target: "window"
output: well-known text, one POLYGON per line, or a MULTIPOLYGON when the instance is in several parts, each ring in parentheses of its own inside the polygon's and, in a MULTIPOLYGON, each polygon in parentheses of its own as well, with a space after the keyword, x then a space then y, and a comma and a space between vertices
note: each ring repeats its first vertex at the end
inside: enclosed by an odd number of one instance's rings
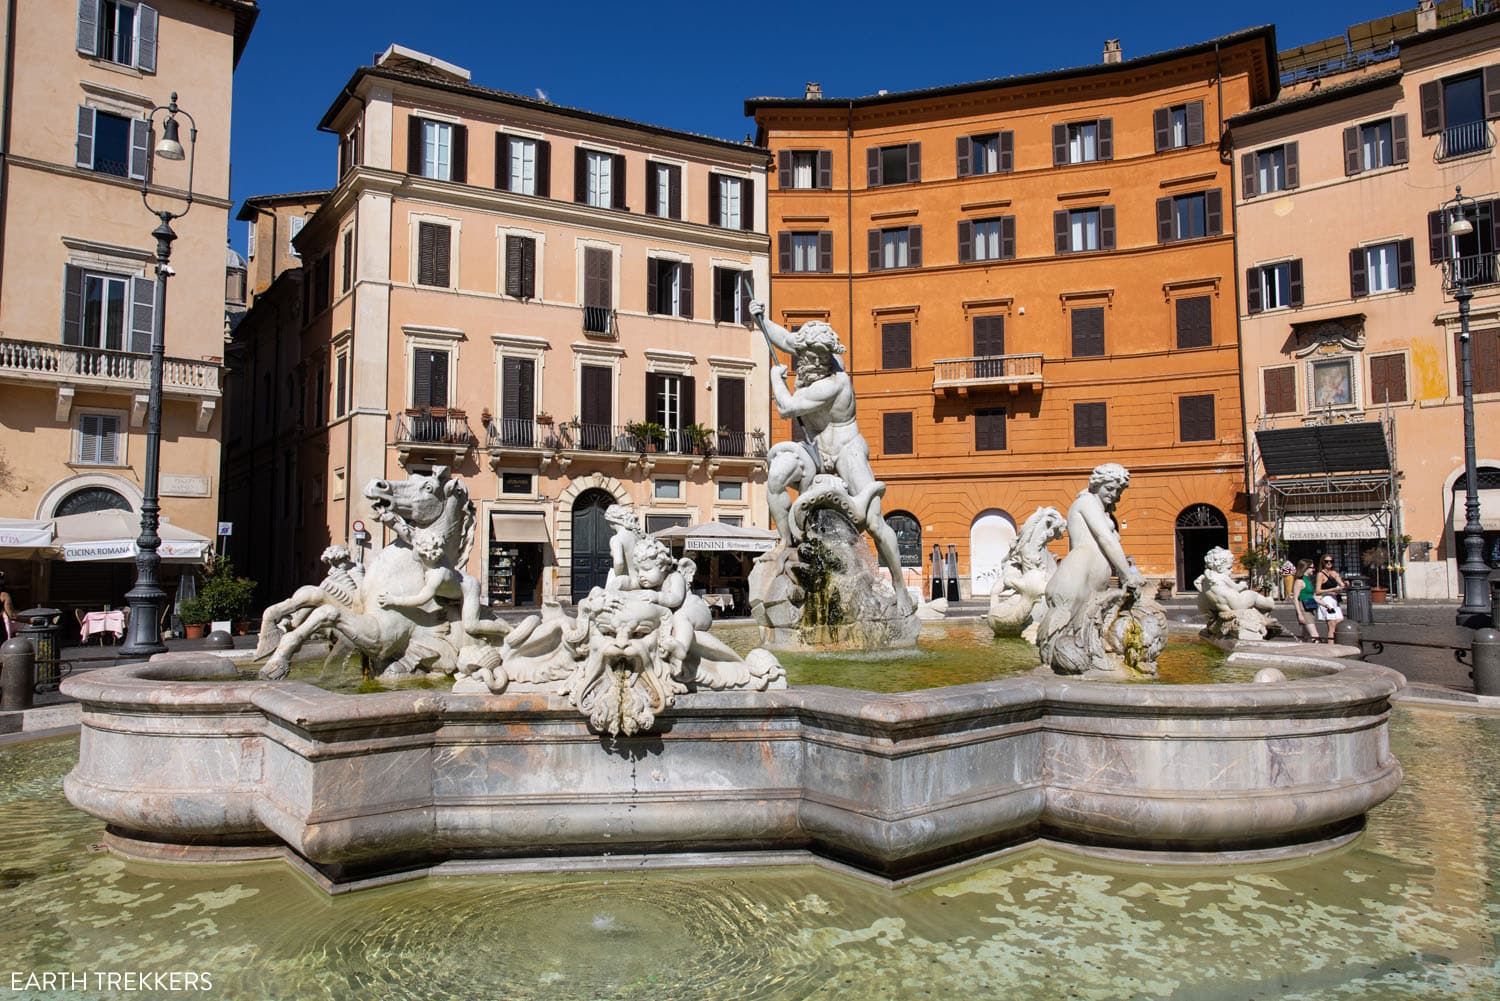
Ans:
MULTIPOLYGON (((532 447, 535 442, 535 423, 536 360, 531 358, 503 356, 501 360, 501 399, 498 435, 502 444, 523 447, 532 447)), ((491 434, 495 434, 497 429, 491 426, 491 434)))
POLYGON ((681 499, 682 481, 677 479, 655 479, 653 483, 653 496, 657 499, 681 499))
POLYGON ((1015 258, 1015 216, 1004 216, 991 219, 960 221, 958 225, 959 263, 993 260, 1006 260, 1015 258))
MULTIPOLYGON (((154 283, 149 278, 91 271, 70 265, 65 268, 63 307, 63 344, 112 351, 149 352, 154 329, 156 292, 154 283)), ((105 374, 108 363, 101 359, 82 359, 80 363, 90 368, 88 374, 105 374)))
POLYGON ((999 451, 1006 449, 1006 408, 985 408, 975 410, 975 451, 999 451))
POLYGON ((1242 196, 1247 199, 1258 195, 1297 188, 1299 183, 1298 143, 1290 142, 1241 156, 1241 170, 1242 196))
POLYGON ((1215 424, 1215 402, 1213 394, 1186 396, 1179 398, 1179 440, 1184 442, 1213 441, 1217 439, 1215 424))
POLYGON ((1210 191, 1160 198, 1157 202, 1158 241, 1164 243, 1219 235, 1222 230, 1222 198, 1220 190, 1214 189, 1210 191))
POLYGON ((749 321, 748 305, 752 297, 752 272, 716 266, 714 270, 714 319, 718 322, 742 324, 749 321))
POLYGON ((1371 404, 1399 403, 1407 401, 1405 355, 1398 353, 1372 356, 1369 360, 1370 369, 1369 390, 1371 404))
POLYGON ((330 254, 323 254, 315 264, 313 272, 315 307, 315 312, 320 312, 327 309, 331 304, 332 296, 331 281, 332 263, 330 254))
POLYGON ((546 197, 550 196, 550 145, 547 141, 501 133, 496 134, 496 188, 518 194, 546 197))
POLYGON ((1360 141, 1362 166, 1364 170, 1370 170, 1394 164, 1392 125, 1390 119, 1366 125, 1360 127, 1360 141))
POLYGON ((78 5, 77 48, 80 53, 155 73, 158 23, 158 13, 153 7, 124 0, 86 0, 78 5))
POLYGON ((1473 208, 1469 220, 1474 232, 1463 236, 1454 236, 1447 233, 1449 220, 1443 211, 1430 211, 1428 219, 1430 262, 1436 264, 1457 260, 1458 271, 1470 285, 1494 283, 1497 277, 1495 255, 1496 250, 1495 201, 1480 201, 1473 208))
POLYGON ((672 452, 686 451, 687 443, 681 433, 683 428, 696 423, 696 380, 690 376, 667 373, 647 372, 645 388, 647 419, 662 426, 667 434, 665 445, 672 452))
POLYGON ((882 415, 883 441, 883 452, 888 455, 913 454, 913 424, 911 412, 888 412, 882 415))
POLYGON ((810 272, 828 273, 832 271, 832 231, 814 232, 783 232, 778 234, 778 269, 779 273, 810 272))
POLYGON ((1500 66, 1487 66, 1483 70, 1421 84, 1419 95, 1421 121, 1423 135, 1439 135, 1438 160, 1488 150, 1494 144, 1486 119, 1500 117, 1500 66))
POLYGON ((1112 120, 1106 117, 1099 120, 1053 125, 1054 166, 1112 159, 1112 120))
MULTIPOLYGON (((1500 393, 1500 330, 1491 328, 1472 331, 1470 350, 1473 394, 1500 393)), ((1454 355, 1457 380, 1455 384, 1456 388, 1461 387, 1461 358, 1462 354, 1459 331, 1454 333, 1454 355)))
POLYGON ((98 42, 96 51, 102 58, 126 65, 133 65, 135 56, 136 10, 134 4, 117 0, 101 0, 98 4, 98 42))
POLYGON ((1103 447, 1108 445, 1107 426, 1107 411, 1105 402, 1074 403, 1074 447, 1103 447))
POLYGON ((1299 307, 1303 304, 1302 281, 1302 262, 1296 260, 1249 268, 1246 272, 1247 309, 1251 315, 1267 310, 1288 307, 1299 307))
POLYGON ((728 526, 739 527, 743 525, 744 519, 742 515, 717 515, 715 520, 728 526))
POLYGON ((452 230, 450 226, 423 221, 418 223, 417 285, 450 288, 452 230))
POLYGON ((647 169, 646 212, 651 215, 667 218, 681 219, 681 166, 648 162, 647 169))
POLYGON ((338 175, 340 179, 361 162, 361 152, 362 134, 361 127, 357 124, 339 136, 339 164, 338 175))
POLYGON ((515 234, 505 234, 505 294, 518 298, 528 299, 536 297, 536 242, 534 238, 515 234))
MULTIPOLYGON (((972 339, 973 355, 978 358, 997 357, 1005 355, 1005 317, 1001 315, 973 316, 972 327, 972 339)), ((1003 363, 981 363, 976 366, 976 376, 983 377, 1003 375, 1003 363)))
POLYGON ((589 310, 601 314, 606 326, 595 328, 597 332, 607 331, 608 314, 613 308, 612 284, 613 260, 613 251, 605 248, 584 247, 584 277, 583 296, 587 320, 589 310))
POLYGON ((874 230, 870 230, 868 235, 869 267, 871 271, 912 267, 921 267, 921 226, 913 226, 874 230))
POLYGON ((1102 356, 1105 352, 1104 339, 1104 306, 1073 308, 1070 315, 1071 325, 1072 357, 1102 356))
POLYGON ((691 318, 693 314, 693 269, 691 263, 664 259, 650 258, 647 262, 647 306, 650 313, 691 318))
POLYGON ((1350 254, 1351 297, 1358 298, 1370 294, 1413 289, 1415 284, 1414 240, 1408 239, 1352 249, 1350 254))
POLYGON ((441 180, 452 180, 453 127, 449 123, 423 120, 421 133, 422 151, 421 176, 441 180))
POLYGON ((911 322, 893 322, 881 324, 882 369, 905 369, 912 367, 911 334, 911 322))
POLYGON ((85 274, 83 283, 82 346, 119 351, 126 347, 126 315, 129 292, 129 279, 120 276, 97 274, 85 274))
POLYGON ((501 476, 501 493, 515 495, 529 495, 533 493, 533 474, 526 473, 504 472, 501 476))
POLYGON ((719 501, 742 501, 744 497, 744 481, 719 481, 717 485, 717 495, 719 501))
POLYGON ((295 245, 295 240, 305 226, 306 218, 300 215, 289 216, 288 225, 288 255, 294 258, 300 258, 300 254, 295 245))
POLYGON ((327 409, 329 387, 328 382, 328 375, 326 365, 320 365, 317 370, 316 381, 311 388, 314 398, 312 407, 316 426, 320 426, 327 423, 328 407, 327 409))
POLYGON ((740 456, 746 454, 746 380, 740 377, 720 376, 717 381, 716 394, 717 399, 716 408, 717 423, 716 448, 719 454, 740 456))
POLYGON ((1263 413, 1270 415, 1294 413, 1298 410, 1295 380, 1295 370, 1293 366, 1281 366, 1264 369, 1262 373, 1263 391, 1263 413))
POLYGON ((752 180, 711 173, 709 179, 709 220, 712 225, 733 229, 752 229, 754 217, 754 189, 752 180))
POLYGON ((258 216, 247 221, 247 241, 246 243, 247 251, 246 255, 249 260, 253 260, 257 257, 258 243, 258 228, 259 218, 258 216))
POLYGON ((1212 342, 1212 298, 1208 295, 1179 298, 1175 302, 1176 324, 1176 344, 1179 349, 1210 346, 1212 342))
POLYGON ((1201 145, 1204 141, 1203 114, 1204 106, 1202 100, 1158 109, 1154 113, 1155 151, 1160 152, 1171 149, 1178 149, 1201 145))
POLYGON ((82 465, 101 465, 112 466, 124 464, 124 443, 121 432, 122 420, 121 415, 98 413, 79 413, 76 428, 73 462, 82 465))
POLYGON ((645 518, 645 527, 648 534, 654 533, 668 528, 688 526, 691 522, 690 516, 684 514, 680 515, 664 515, 648 513, 645 518))
POLYGON ((921 523, 907 511, 895 511, 885 516, 885 520, 896 537, 901 567, 921 568, 923 561, 921 523))
POLYGON ((144 119, 134 119, 82 106, 78 110, 78 125, 76 137, 76 164, 80 167, 115 176, 142 180, 148 174, 150 162, 150 126, 144 119))
POLYGON ((867 172, 869 187, 920 182, 920 142, 882 147, 873 147, 867 150, 867 172))
POLYGON ((447 408, 450 402, 449 389, 450 353, 446 350, 417 347, 413 352, 412 407, 420 409, 447 408))
POLYGON ((1055 228, 1055 248, 1057 253, 1073 253, 1115 249, 1115 214, 1113 206, 1101 206, 1096 208, 1069 210, 1059 210, 1054 214, 1055 228))
POLYGON ((802 190, 832 188, 832 152, 828 150, 790 150, 778 152, 778 186, 783 190, 800 189, 802 190))
POLYGON ((511 138, 508 143, 508 190, 514 193, 532 195, 536 195, 537 173, 537 143, 532 139, 511 138))
POLYGON ((342 262, 340 284, 340 289, 343 294, 349 292, 352 286, 353 268, 353 227, 344 232, 342 239, 342 262))
POLYGON ((1014 153, 1014 133, 1010 131, 1001 131, 993 133, 959 137, 957 141, 957 176, 962 177, 1008 172, 1013 169, 1014 153))
POLYGON ((346 348, 337 354, 335 365, 335 376, 333 389, 334 395, 334 403, 333 414, 334 418, 342 418, 347 414, 349 407, 349 354, 346 348))
MULTIPOLYGON (((577 199, 589 205, 599 207, 615 207, 615 165, 617 157, 610 154, 588 150, 580 150, 583 166, 583 182, 582 197, 577 199)), ((621 191, 621 201, 623 201, 623 191, 621 191)))

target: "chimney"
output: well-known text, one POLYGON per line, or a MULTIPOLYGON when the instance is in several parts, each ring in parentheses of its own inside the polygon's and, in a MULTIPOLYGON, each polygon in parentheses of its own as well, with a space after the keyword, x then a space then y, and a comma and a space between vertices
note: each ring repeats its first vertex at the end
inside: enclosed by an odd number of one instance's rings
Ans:
POLYGON ((810 81, 806 83, 804 99, 809 100, 821 100, 823 96, 821 84, 817 82, 810 81))
POLYGON ((1425 32, 1435 29, 1438 25, 1437 14, 1435 0, 1419 0, 1417 14, 1417 32, 1425 32))
POLYGON ((1122 53, 1119 39, 1107 39, 1104 44, 1103 55, 1103 62, 1106 64, 1117 64, 1122 62, 1122 53))

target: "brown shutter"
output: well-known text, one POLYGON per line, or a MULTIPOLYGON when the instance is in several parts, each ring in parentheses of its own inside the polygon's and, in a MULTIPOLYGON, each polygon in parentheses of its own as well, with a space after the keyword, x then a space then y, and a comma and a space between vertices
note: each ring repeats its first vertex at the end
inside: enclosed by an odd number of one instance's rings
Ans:
POLYGON ((708 179, 708 224, 714 226, 722 226, 721 218, 720 174, 710 172, 708 179))
POLYGON ((1263 369, 1264 414, 1278 414, 1296 412, 1295 378, 1295 369, 1291 366, 1263 369))
POLYGON ((958 224, 958 259, 960 263, 967 263, 973 260, 973 223, 966 220, 960 220, 958 224))
MULTIPOLYGON (((611 369, 605 366, 583 365, 581 369, 580 384, 581 397, 579 405, 583 424, 605 427, 611 423, 612 417, 613 374, 611 369)), ((609 443, 601 438, 590 443, 596 445, 609 443)))
POLYGON ((881 324, 881 343, 882 347, 881 362, 882 369, 903 369, 911 367, 911 351, 910 324, 906 322, 881 324))
POLYGON ((1005 408, 987 408, 975 410, 975 451, 994 451, 1003 450, 1006 446, 1006 429, 1005 425, 1006 413, 1005 408))
POLYGON ((1055 253, 1060 254, 1068 253, 1071 249, 1070 242, 1069 214, 1067 210, 1055 210, 1054 218, 1055 253))
POLYGON ((1054 161, 1054 166, 1065 165, 1068 161, 1067 124, 1055 124, 1052 129, 1054 161))
POLYGON ((1259 268, 1247 268, 1245 273, 1246 283, 1246 303, 1247 313, 1253 315, 1262 311, 1261 289, 1259 268))
POLYGON ((1285 189, 1296 189, 1300 183, 1300 174, 1298 150, 1298 143, 1294 141, 1288 143, 1283 147, 1284 153, 1284 169, 1285 189))
POLYGON ((535 168, 536 174, 536 196, 541 197, 550 197, 550 176, 551 172, 550 159, 550 141, 537 140, 536 144, 537 148, 535 168))
POLYGON ((681 197, 682 195, 681 168, 676 165, 669 167, 669 216, 674 219, 682 219, 681 197))
POLYGON ((1073 357, 1090 357, 1104 355, 1104 307, 1084 307, 1073 309, 1070 314, 1073 357))
POLYGON ((1094 447, 1108 445, 1107 429, 1107 415, 1106 404, 1101 402, 1074 403, 1074 447, 1094 447))
POLYGON ((831 273, 833 269, 832 260, 832 231, 818 231, 818 271, 824 273, 831 273))
POLYGON ((1011 172, 1014 168, 1014 131, 1006 130, 999 133, 999 171, 1004 172, 1011 172))
POLYGON ((909 257, 909 266, 915 268, 922 268, 922 227, 920 225, 908 227, 909 257))
POLYGON ((907 181, 915 183, 921 181, 921 142, 912 142, 907 145, 907 181))
POLYGON ((574 202, 585 203, 587 199, 587 151, 581 147, 575 147, 574 196, 574 202))
POLYGON ((1222 191, 1216 188, 1208 190, 1205 194, 1206 234, 1210 236, 1222 235, 1223 229, 1222 191))
POLYGON ((1177 348, 1182 349, 1210 346, 1212 342, 1212 299, 1208 296, 1192 296, 1176 300, 1177 348))
POLYGON ((1187 142, 1190 147, 1201 145, 1205 142, 1204 116, 1204 101, 1194 101, 1187 104, 1187 142))
POLYGON ((623 210, 628 209, 626 194, 627 185, 626 164, 626 157, 622 154, 614 154, 612 158, 611 181, 613 208, 623 210))
POLYGON ((1409 147, 1406 115, 1395 115, 1392 119, 1393 151, 1393 162, 1399 164, 1408 162, 1409 156, 1409 147))
POLYGON ((791 163, 792 156, 790 151, 782 150, 777 153, 778 173, 778 187, 782 190, 791 189, 793 184, 791 163))
POLYGON ((1428 213, 1428 231, 1430 263, 1437 264, 1445 260, 1449 252, 1446 236, 1446 214, 1441 210, 1435 210, 1428 213))
POLYGON ((411 114, 408 118, 408 149, 407 170, 409 174, 418 175, 422 173, 423 158, 422 137, 423 120, 411 114))
POLYGON ((647 160, 645 167, 645 211, 647 215, 659 215, 658 182, 661 171, 666 169, 664 165, 647 160))
MULTIPOLYGON (((503 388, 504 398, 501 418, 531 424, 535 414, 535 362, 531 359, 505 357, 503 361, 503 388)), ((530 428, 525 431, 529 438, 530 428)))
POLYGON ((1303 305, 1303 270, 1301 258, 1290 262, 1290 283, 1289 304, 1293 307, 1299 307, 1303 305))
POLYGON ((882 451, 888 455, 911 454, 913 450, 912 412, 888 412, 882 415, 882 426, 883 434, 882 451))
POLYGON ((726 322, 725 312, 724 285, 726 269, 713 266, 712 271, 713 305, 712 319, 716 322, 726 322))
POLYGON ((81 268, 71 265, 66 265, 65 272, 62 334, 62 344, 75 346, 82 344, 82 315, 83 311, 82 298, 83 272, 81 268))
POLYGON ((1116 246, 1115 211, 1113 205, 1104 205, 1099 208, 1100 226, 1100 249, 1107 251, 1114 250, 1116 246))
POLYGON ((414 354, 414 361, 412 403, 412 407, 430 407, 432 396, 432 352, 424 349, 417 349, 414 354))
POLYGON ((601 248, 585 247, 585 305, 608 309, 612 307, 612 270, 613 256, 611 251, 601 248))
POLYGON ((1213 394, 1179 397, 1179 435, 1181 441, 1212 441, 1217 438, 1215 424, 1215 399, 1213 394))
POLYGON ((717 427, 726 429, 732 432, 743 433, 745 429, 745 381, 741 378, 721 377, 717 384, 717 427))
POLYGON ((1000 220, 1000 259, 1014 259, 1016 255, 1016 218, 1012 216, 1003 216, 1000 220))
POLYGON ((959 136, 956 141, 956 176, 961 178, 967 176, 971 173, 971 162, 972 140, 967 136, 959 136))
POLYGON ((1353 248, 1349 253, 1349 265, 1351 297, 1358 298, 1366 296, 1368 291, 1367 286, 1366 253, 1364 248, 1353 248))
POLYGON ((1410 238, 1399 240, 1397 245, 1398 255, 1398 286, 1403 291, 1409 291, 1415 288, 1414 240, 1410 238))
POLYGON ((870 187, 878 186, 882 183, 881 174, 880 151, 878 147, 872 147, 867 150, 867 182, 870 187))
POLYGON ((784 274, 789 273, 793 270, 792 247, 792 234, 788 232, 779 232, 777 238, 778 271, 784 274))
MULTIPOLYGON (((435 224, 420 222, 418 226, 418 255, 416 284, 432 285, 436 283, 435 274, 435 224)), ((310 289, 307 301, 311 301, 310 289)))
POLYGON ((1112 150, 1112 118, 1100 118, 1097 123, 1097 141, 1098 159, 1103 160, 1109 160, 1113 159, 1112 150))
POLYGON ((828 150, 818 150, 817 155, 817 169, 816 186, 821 189, 830 189, 832 185, 832 152, 828 150))
POLYGON ((1256 185, 1256 175, 1253 154, 1246 153, 1241 156, 1242 198, 1247 199, 1253 198, 1257 194, 1256 185))
POLYGON ((506 134, 497 132, 495 138, 495 188, 499 190, 509 190, 509 138, 506 134))
POLYGON ((972 326, 972 346, 973 354, 978 357, 986 357, 1001 356, 1005 354, 1004 315, 974 316, 972 326))
POLYGON ((1375 404, 1396 403, 1405 402, 1407 398, 1404 356, 1399 353, 1370 357, 1370 401, 1375 404))
POLYGON ((754 230, 756 212, 755 193, 755 187, 753 179, 740 179, 741 191, 741 230, 754 230))
POLYGON ((1483 68, 1482 75, 1484 94, 1485 119, 1490 120, 1500 118, 1500 65, 1491 65, 1483 68))
POLYGON ((467 183, 467 127, 463 125, 453 125, 451 131, 452 141, 450 179, 457 183, 467 183))
POLYGON ((694 376, 679 376, 680 419, 680 429, 697 423, 696 416, 696 381, 694 376))
POLYGON ((1173 197, 1162 197, 1157 199, 1157 226, 1159 243, 1167 243, 1173 241, 1173 197))
POLYGON ((435 226, 433 254, 435 284, 441 287, 448 287, 451 283, 451 228, 447 226, 435 226))
POLYGON ((1170 147, 1170 108, 1158 108, 1153 111, 1153 124, 1155 147, 1155 151, 1159 153, 1170 147))
POLYGON ((868 238, 867 243, 868 257, 867 266, 869 271, 876 271, 881 269, 881 231, 877 229, 868 230, 868 238))
POLYGON ((691 262, 676 264, 679 274, 679 316, 690 319, 694 316, 693 303, 694 268, 691 262))
POLYGON ((645 375, 644 388, 645 397, 644 404, 644 420, 666 425, 661 398, 664 378, 662 374, 648 371, 645 375))
POLYGON ((1442 131, 1444 118, 1441 100, 1441 84, 1437 81, 1422 83, 1419 89, 1419 99, 1422 135, 1431 135, 1442 131))
POLYGON ((648 314, 657 314, 661 312, 659 304, 659 279, 660 261, 655 258, 648 258, 646 270, 647 283, 646 288, 646 310, 648 314))
POLYGON ((520 237, 508 234, 505 239, 505 294, 519 298, 522 293, 522 265, 523 251, 520 237))
POLYGON ((1344 163, 1346 176, 1350 176, 1360 173, 1362 168, 1359 128, 1351 125, 1343 130, 1344 163))

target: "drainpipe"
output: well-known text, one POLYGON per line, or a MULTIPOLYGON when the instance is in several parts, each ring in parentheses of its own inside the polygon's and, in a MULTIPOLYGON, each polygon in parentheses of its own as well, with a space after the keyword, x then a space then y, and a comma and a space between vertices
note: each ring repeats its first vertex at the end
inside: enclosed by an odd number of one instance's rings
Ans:
POLYGON ((854 167, 852 159, 852 126, 853 100, 849 99, 847 106, 846 129, 846 281, 848 299, 848 313, 849 358, 851 369, 854 363, 855 329, 853 279, 852 192, 853 187, 854 167))
POLYGON ((3 297, 3 270, 6 247, 6 225, 9 185, 9 152, 11 145, 13 99, 16 51, 16 28, 19 0, 8 0, 6 16, 6 66, 3 84, 3 94, 0 98, 0 297, 3 297))
POLYGON ((1232 249, 1233 272, 1231 276, 1235 323, 1235 355, 1239 389, 1242 435, 1243 473, 1247 503, 1247 546, 1253 542, 1255 535, 1255 499, 1253 462, 1251 456, 1252 432, 1248 423, 1248 404, 1243 345, 1243 332, 1240 327, 1240 285, 1239 230, 1236 193, 1242 190, 1242 178, 1235 177, 1236 161, 1231 144, 1225 149, 1230 139, 1224 128, 1223 83, 1220 44, 1215 42, 1215 79, 1218 97, 1216 108, 1221 160, 1226 158, 1230 182, 1231 225, 1233 230, 1232 249))

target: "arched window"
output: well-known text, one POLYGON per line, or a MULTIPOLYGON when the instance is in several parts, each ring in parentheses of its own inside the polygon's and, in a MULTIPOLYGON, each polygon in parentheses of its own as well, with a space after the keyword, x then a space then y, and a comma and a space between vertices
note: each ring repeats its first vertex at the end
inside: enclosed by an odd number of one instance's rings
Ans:
POLYGON ((922 568, 922 541, 921 526, 917 519, 908 512, 898 511, 885 516, 885 520, 897 536, 901 566, 922 568))
POLYGON ((118 492, 105 487, 92 486, 83 488, 69 494, 58 503, 53 513, 56 517, 107 510, 133 511, 130 502, 118 492))

